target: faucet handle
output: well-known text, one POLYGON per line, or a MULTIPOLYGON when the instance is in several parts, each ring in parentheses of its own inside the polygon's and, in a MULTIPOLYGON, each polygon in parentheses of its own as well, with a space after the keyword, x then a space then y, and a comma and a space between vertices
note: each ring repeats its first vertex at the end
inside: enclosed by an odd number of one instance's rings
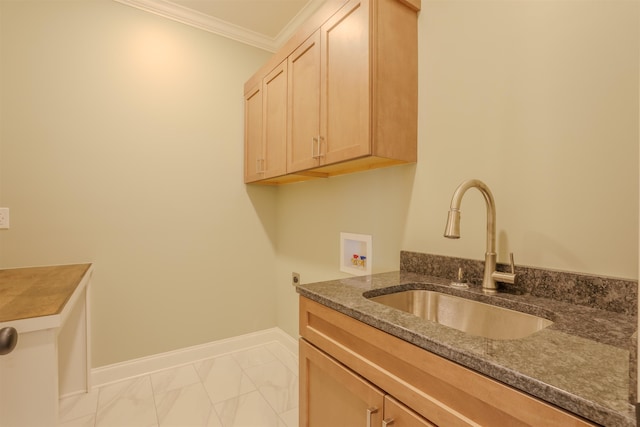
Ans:
POLYGON ((515 271, 515 267, 513 253, 510 253, 510 265, 511 273, 509 273, 494 271, 490 276, 497 282, 501 282, 513 284, 515 283, 516 276, 515 271))

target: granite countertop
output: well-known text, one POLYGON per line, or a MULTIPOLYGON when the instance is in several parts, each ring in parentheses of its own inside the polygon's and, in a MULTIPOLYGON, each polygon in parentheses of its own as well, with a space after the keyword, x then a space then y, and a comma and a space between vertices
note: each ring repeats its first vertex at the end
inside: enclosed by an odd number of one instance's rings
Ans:
POLYGON ((0 323, 32 318, 56 315, 60 313, 92 264, 71 265, 36 267, 31 267, 0 270, 0 323))
POLYGON ((427 350, 599 424, 607 426, 636 426, 634 407, 629 402, 629 351, 632 336, 637 329, 636 316, 608 311, 537 296, 502 293, 489 296, 476 287, 465 290, 450 288, 450 280, 412 272, 401 271, 301 285, 297 289, 299 294, 427 350), (493 340, 468 334, 371 301, 365 298, 408 289, 421 289, 434 290, 534 314, 552 320, 552 325, 525 338, 512 340, 493 340))

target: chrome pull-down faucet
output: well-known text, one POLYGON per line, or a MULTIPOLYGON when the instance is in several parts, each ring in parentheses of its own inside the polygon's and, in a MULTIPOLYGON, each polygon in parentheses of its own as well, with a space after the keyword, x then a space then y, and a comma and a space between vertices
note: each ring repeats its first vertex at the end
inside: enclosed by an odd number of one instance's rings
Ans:
POLYGON ((496 272, 496 230, 495 226, 496 220, 495 204, 493 196, 488 186, 481 181, 475 180, 468 180, 459 185, 455 191, 452 198, 444 235, 445 237, 455 239, 460 238, 460 207, 462 199, 466 191, 471 188, 477 188, 482 194, 485 200, 487 209, 487 231, 484 274, 482 286, 484 293, 493 294, 497 292, 497 288, 496 281, 511 283, 515 282, 515 274, 513 261, 513 257, 511 254, 511 273, 496 272))

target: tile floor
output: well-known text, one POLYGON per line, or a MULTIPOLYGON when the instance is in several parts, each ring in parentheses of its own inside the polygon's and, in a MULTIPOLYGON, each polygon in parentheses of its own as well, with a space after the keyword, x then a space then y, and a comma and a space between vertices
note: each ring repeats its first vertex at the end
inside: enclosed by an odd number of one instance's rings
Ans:
POLYGON ((259 427, 298 427, 298 359, 280 343, 274 342, 260 346, 127 380, 99 387, 89 393, 60 399, 60 427, 150 427, 154 426, 259 427))

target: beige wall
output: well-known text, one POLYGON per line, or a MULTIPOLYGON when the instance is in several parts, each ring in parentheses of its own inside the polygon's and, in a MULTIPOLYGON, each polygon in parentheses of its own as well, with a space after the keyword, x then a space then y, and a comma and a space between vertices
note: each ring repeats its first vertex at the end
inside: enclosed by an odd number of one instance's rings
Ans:
POLYGON ((397 270, 400 249, 483 260, 485 245, 485 208, 481 193, 471 189, 462 202, 461 240, 449 240, 442 237, 451 197, 456 187, 467 178, 478 178, 490 185, 497 203, 498 261, 505 262, 512 251, 518 264, 636 279, 638 268, 638 152, 639 2, 629 1, 423 1, 419 21, 419 159, 417 165, 364 173, 278 189, 278 324, 292 334, 297 334, 295 295, 290 285, 290 271, 299 271, 303 283, 343 276, 338 270, 339 231, 373 234, 374 271, 397 270))
POLYGON ((453 189, 466 178, 482 178, 492 189, 497 203, 500 262, 511 250, 520 264, 631 278, 638 277, 638 3, 630 1, 515 1, 424 1, 420 16, 419 159, 417 164, 274 188, 242 185, 242 84, 269 57, 267 53, 106 0, 17 2, 0 0, 0 205, 11 207, 12 229, 0 232, 0 263, 2 267, 94 261, 94 367, 275 326, 297 335, 297 296, 290 284, 291 271, 301 272, 303 283, 344 276, 338 269, 339 231, 373 234, 375 273, 397 269, 401 249, 481 259, 484 251, 484 208, 480 194, 470 190, 463 203, 462 240, 450 242, 441 236, 453 189))
POLYGON ((1 72, 0 163, 1 205, 11 208, 11 230, 0 232, 0 262, 3 267, 94 261, 93 302, 93 367, 99 366, 276 326, 273 288, 274 262, 275 198, 268 190, 256 192, 242 184, 243 83, 270 55, 264 52, 109 0, 1 2, 1 72))

